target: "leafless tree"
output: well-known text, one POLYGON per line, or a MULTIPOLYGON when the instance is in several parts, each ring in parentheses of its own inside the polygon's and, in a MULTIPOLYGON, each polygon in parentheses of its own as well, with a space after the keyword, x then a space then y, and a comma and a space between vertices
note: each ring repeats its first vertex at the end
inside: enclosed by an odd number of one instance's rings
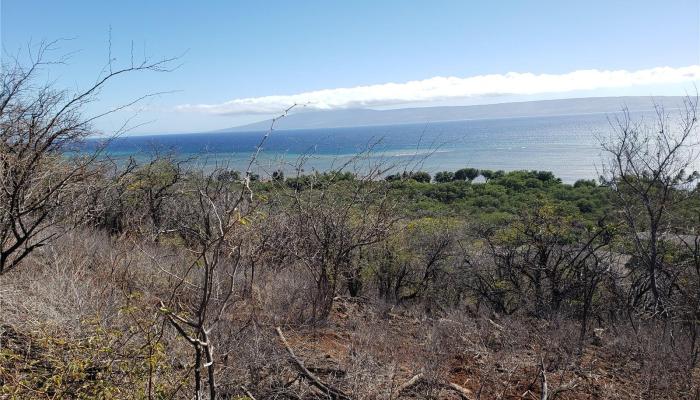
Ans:
MULTIPOLYGON (((237 274, 241 263, 245 237, 241 230, 250 222, 250 217, 256 206, 251 181, 252 169, 264 143, 273 131, 277 120, 286 116, 294 105, 273 119, 268 132, 262 137, 237 188, 232 188, 229 182, 218 178, 226 168, 215 168, 208 173, 192 171, 173 197, 176 203, 171 211, 172 232, 180 236, 192 256, 184 270, 173 273, 174 284, 167 298, 161 301, 161 310, 180 336, 190 344, 194 352, 194 368, 195 399, 204 399, 203 370, 207 376, 206 392, 210 400, 216 399, 218 391, 216 354, 214 350, 214 330, 228 314, 234 302, 237 274)), ((167 178, 163 187, 168 189, 177 182, 167 178)), ((172 171, 167 176, 175 176, 172 171)))
MULTIPOLYGON (((30 61, 27 67, 18 61, 3 64, 0 79, 2 87, 0 96, 0 200, 0 275, 14 269, 29 254, 60 234, 63 217, 59 210, 73 196, 81 191, 81 187, 94 172, 91 168, 98 153, 64 159, 63 154, 78 142, 95 133, 92 123, 98 119, 124 109, 149 96, 143 96, 127 104, 90 116, 85 116, 84 110, 86 105, 94 101, 106 84, 120 76, 140 71, 167 71, 174 58, 155 61, 147 59, 116 70, 110 58, 108 66, 95 82, 86 89, 73 93, 56 89, 50 84, 38 83, 38 74, 48 66, 66 62, 65 57, 52 61, 48 59, 50 53, 57 50, 58 42, 41 43, 34 52, 30 51, 30 61)), ((127 121, 120 130, 129 128, 127 121)))
MULTIPOLYGON (((367 150, 329 172, 323 174, 303 175, 299 173, 283 192, 284 200, 289 206, 281 208, 286 219, 289 240, 288 249, 294 260, 305 267, 313 277, 315 286, 312 302, 312 321, 324 320, 330 312, 334 298, 344 283, 351 296, 357 296, 361 289, 360 275, 362 264, 357 262, 357 257, 361 249, 379 242, 387 237, 392 226, 402 217, 397 211, 395 202, 389 195, 387 183, 379 179, 387 170, 382 162, 371 162, 371 147, 367 150)), ((297 171, 303 170, 298 166, 297 171)))
POLYGON ((231 304, 240 257, 238 252, 239 248, 234 232, 241 222, 240 208, 245 197, 241 195, 231 201, 227 201, 229 196, 222 188, 222 183, 211 175, 202 177, 200 184, 190 188, 194 200, 192 209, 182 211, 193 214, 189 218, 183 219, 179 226, 180 234, 192 242, 188 247, 192 257, 187 268, 176 277, 174 287, 167 300, 161 302, 161 310, 178 333, 191 345, 194 352, 194 370, 195 398, 201 399, 204 393, 202 373, 206 370, 208 393, 208 399, 217 399, 217 390, 214 345, 211 333, 219 323, 231 304))
POLYGON ((682 109, 678 116, 669 112, 656 103, 653 121, 647 122, 642 119, 634 121, 629 111, 625 108, 621 115, 612 122, 615 133, 608 139, 601 142, 608 159, 603 166, 603 181, 612 188, 623 218, 626 223, 637 263, 633 267, 638 278, 632 288, 631 299, 632 305, 647 307, 654 313, 665 313, 665 295, 673 290, 669 285, 670 271, 666 268, 664 258, 666 254, 664 242, 670 231, 671 216, 693 192, 689 189, 698 182, 700 176, 695 172, 698 144, 697 117, 698 97, 685 97, 682 109))

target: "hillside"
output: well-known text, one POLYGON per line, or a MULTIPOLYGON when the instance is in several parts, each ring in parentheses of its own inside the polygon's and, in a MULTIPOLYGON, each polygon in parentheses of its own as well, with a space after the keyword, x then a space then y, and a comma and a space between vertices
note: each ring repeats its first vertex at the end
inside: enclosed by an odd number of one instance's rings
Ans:
MULTIPOLYGON (((481 105, 408 108, 387 110, 355 109, 320 111, 299 111, 277 122, 277 129, 305 129, 387 125, 481 119, 546 116, 597 113, 617 113, 624 105, 632 111, 642 111, 652 109, 654 102, 661 104, 668 109, 676 108, 682 103, 682 97, 669 96, 665 97, 628 96, 619 97, 576 98, 572 99, 534 101, 481 105)), ((266 130, 270 124, 269 119, 260 122, 219 130, 223 132, 232 132, 266 130)))

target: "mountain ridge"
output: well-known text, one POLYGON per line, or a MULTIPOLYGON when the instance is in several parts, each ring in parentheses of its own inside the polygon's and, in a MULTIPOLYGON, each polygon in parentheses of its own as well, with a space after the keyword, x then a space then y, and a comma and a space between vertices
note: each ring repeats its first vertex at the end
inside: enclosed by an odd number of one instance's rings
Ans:
MULTIPOLYGON (((350 109, 319 111, 304 111, 291 114, 276 123, 276 130, 311 129, 391 125, 486 119, 551 116, 619 112, 625 106, 631 111, 644 111, 653 109, 655 103, 668 108, 682 107, 683 96, 617 96, 615 97, 600 97, 514 102, 479 105, 418 107, 385 110, 363 109, 350 109)), ((232 132, 263 131, 269 129, 270 119, 249 124, 216 130, 212 132, 232 132)))

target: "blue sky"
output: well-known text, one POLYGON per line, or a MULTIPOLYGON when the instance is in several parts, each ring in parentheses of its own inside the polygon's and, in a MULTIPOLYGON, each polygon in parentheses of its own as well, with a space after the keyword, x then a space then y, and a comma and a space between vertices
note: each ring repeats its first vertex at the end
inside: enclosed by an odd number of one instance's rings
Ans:
MULTIPOLYGON (((73 38, 62 44, 60 54, 76 51, 69 64, 46 71, 46 76, 62 87, 81 87, 93 81, 107 61, 110 25, 112 33, 112 53, 118 63, 128 63, 132 40, 137 55, 146 54, 154 58, 184 54, 175 72, 138 74, 113 82, 89 111, 94 112, 149 92, 177 91, 142 103, 138 122, 150 122, 137 132, 187 132, 217 129, 266 118, 274 108, 305 96, 322 101, 322 108, 364 105, 381 108, 439 104, 473 104, 532 99, 606 95, 651 95, 684 94, 694 83, 669 75, 688 76, 689 72, 675 69, 700 65, 700 13, 698 0, 639 1, 370 1, 122 1, 118 2, 3 0, 0 12, 3 57, 20 52, 31 41, 73 38), (565 85, 582 81, 579 75, 565 75, 582 69, 646 71, 661 67, 672 68, 633 75, 625 85, 565 85), (497 90, 492 93, 484 85, 540 86, 541 81, 528 75, 503 78, 508 73, 565 76, 551 85, 565 89, 519 90, 497 90), (463 80, 477 76, 494 74, 506 80, 502 82, 463 80), (350 92, 312 93, 319 90, 380 85, 350 92), (391 82, 401 84, 411 81, 421 84, 396 88, 383 85, 391 82), (456 77, 457 81, 424 81, 436 77, 456 77), (465 96, 451 89, 462 85, 465 96), (412 97, 413 86, 422 95, 412 97)), ((109 132, 125 117, 123 113, 99 122, 98 127, 109 132)), ((618 75, 593 75, 590 80, 617 81, 618 75)))

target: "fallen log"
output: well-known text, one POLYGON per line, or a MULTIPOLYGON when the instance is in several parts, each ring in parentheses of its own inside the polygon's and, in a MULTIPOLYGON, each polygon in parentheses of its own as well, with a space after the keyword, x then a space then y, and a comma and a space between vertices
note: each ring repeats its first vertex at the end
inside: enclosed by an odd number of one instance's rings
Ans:
POLYGON ((419 382, 423 377, 423 373, 418 373, 410 379, 396 388, 391 397, 393 399, 397 398, 401 393, 403 391, 413 386, 419 382))
POLYGON ((256 399, 249 391, 245 386, 240 386, 241 389, 250 400, 256 400, 256 399))
POLYGON ((302 360, 295 355, 288 343, 280 328, 276 327, 276 332, 286 350, 290 356, 290 360, 297 368, 301 376, 307 380, 310 384, 320 390, 332 399, 343 400, 352 400, 349 396, 340 390, 327 384, 322 381, 306 368, 302 360))
MULTIPOLYGON (((391 397, 393 399, 395 399, 404 391, 424 380, 424 376, 423 373, 418 373, 410 379, 404 383, 399 386, 393 393, 391 397)), ((455 383, 449 382, 440 384, 441 387, 455 391, 462 398, 466 400, 470 399, 472 394, 470 390, 463 387, 455 383)))
POLYGON ((472 394, 471 390, 465 388, 455 383, 449 382, 448 382, 447 386, 451 389, 457 392, 462 398, 466 400, 470 399, 472 394))

